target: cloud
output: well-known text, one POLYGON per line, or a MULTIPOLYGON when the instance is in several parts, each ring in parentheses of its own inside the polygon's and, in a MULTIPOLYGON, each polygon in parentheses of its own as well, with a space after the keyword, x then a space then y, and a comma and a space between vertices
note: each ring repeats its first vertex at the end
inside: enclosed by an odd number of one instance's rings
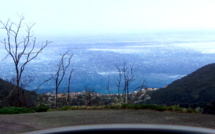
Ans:
POLYGON ((182 75, 176 74, 178 75, 167 75, 168 78, 174 79, 178 79, 184 77, 186 75, 182 75))
POLYGON ((179 79, 187 75, 178 74, 174 74, 160 73, 150 73, 149 76, 153 78, 155 77, 165 79, 179 79))
POLYGON ((215 42, 194 42, 190 43, 174 43, 173 45, 177 47, 180 47, 193 50, 193 51, 197 51, 203 54, 210 54, 215 53, 215 42))
POLYGON ((102 49, 92 48, 87 50, 92 51, 101 51, 108 52, 106 51, 118 53, 123 53, 127 54, 132 53, 137 53, 142 52, 145 50, 133 49, 125 49, 127 48, 119 49, 102 49))
POLYGON ((104 72, 106 71, 102 72, 96 72, 100 75, 104 75, 105 76, 110 75, 114 75, 119 73, 115 71, 109 72, 104 72))
POLYGON ((169 46, 159 45, 129 45, 131 46, 126 46, 119 48, 91 48, 87 50, 92 51, 96 51, 111 52, 120 53, 124 54, 139 53, 144 53, 153 51, 152 48, 156 48, 154 49, 159 48, 159 49, 162 48, 167 47, 169 46))

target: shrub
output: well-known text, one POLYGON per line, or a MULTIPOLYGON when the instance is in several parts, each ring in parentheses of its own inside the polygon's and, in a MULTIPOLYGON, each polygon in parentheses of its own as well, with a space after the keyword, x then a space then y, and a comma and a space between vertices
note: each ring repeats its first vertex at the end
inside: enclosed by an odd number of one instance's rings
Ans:
POLYGON ((49 107, 45 105, 41 105, 38 107, 34 108, 35 110, 35 112, 47 112, 49 109, 49 107))
POLYGON ((177 105, 171 105, 173 106, 169 106, 168 109, 172 111, 183 111, 187 112, 185 110, 177 105))
POLYGON ((128 104, 122 104, 121 107, 122 109, 126 109, 130 107, 130 105, 128 104))
POLYGON ((106 109, 122 109, 121 105, 107 105, 103 107, 106 109))
POLYGON ((16 114, 27 113, 31 113, 35 112, 33 109, 20 107, 5 107, 0 109, 0 114, 16 114))

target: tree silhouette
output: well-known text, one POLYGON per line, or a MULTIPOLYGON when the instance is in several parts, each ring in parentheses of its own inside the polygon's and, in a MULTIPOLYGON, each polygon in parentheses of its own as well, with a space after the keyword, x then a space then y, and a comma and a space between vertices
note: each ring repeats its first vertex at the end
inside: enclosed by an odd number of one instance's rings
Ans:
MULTIPOLYGON (((70 50, 68 50, 63 54, 61 54, 61 58, 58 64, 57 65, 57 70, 54 76, 53 77, 53 78, 55 82, 55 94, 56 92, 55 96, 56 100, 55 101, 55 105, 57 108, 57 96, 59 89, 60 86, 66 74, 67 70, 69 67, 71 63, 71 61, 73 54, 72 55, 70 50)), ((68 90, 69 92, 70 84, 71 77, 73 70, 70 70, 68 82, 69 82, 68 85, 68 90)))
MULTIPOLYGON (((9 19, 8 19, 6 23, 5 23, 0 20, 0 22, 2 25, 1 29, 5 30, 6 34, 6 37, 2 42, 7 53, 6 58, 10 57, 12 59, 15 69, 15 76, 14 80, 15 88, 17 91, 18 89, 17 94, 14 95, 17 99, 18 106, 25 106, 26 101, 24 95, 24 90, 21 89, 30 81, 23 80, 23 73, 25 70, 27 64, 29 63, 39 55, 49 43, 52 43, 50 41, 46 41, 40 44, 40 47, 36 47, 39 45, 37 42, 36 38, 33 33, 32 30, 35 24, 30 25, 24 24, 24 18, 25 17, 21 16, 18 23, 15 23, 9 19), (24 30, 24 35, 23 33, 24 30)), ((14 89, 10 91, 14 93, 14 89)))

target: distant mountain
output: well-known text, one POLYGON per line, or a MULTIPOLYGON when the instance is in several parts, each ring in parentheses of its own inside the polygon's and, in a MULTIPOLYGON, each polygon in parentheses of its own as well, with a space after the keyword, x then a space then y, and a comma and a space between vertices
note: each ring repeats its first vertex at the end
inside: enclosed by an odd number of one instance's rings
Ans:
POLYGON ((209 64, 182 78, 175 81, 165 88, 162 88, 156 91, 151 94, 151 98, 148 102, 148 103, 159 104, 165 104, 169 105, 178 104, 184 106, 191 106, 196 107, 200 106, 201 107, 205 107, 210 105, 210 108, 215 102, 215 64, 209 64))

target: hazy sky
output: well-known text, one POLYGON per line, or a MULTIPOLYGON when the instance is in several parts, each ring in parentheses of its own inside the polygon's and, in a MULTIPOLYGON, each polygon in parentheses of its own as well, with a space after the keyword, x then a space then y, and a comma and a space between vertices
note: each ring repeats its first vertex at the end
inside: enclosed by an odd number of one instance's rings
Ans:
POLYGON ((209 29, 215 29, 215 0, 0 0, 1 9, 0 10, 0 20, 6 21, 9 17, 13 20, 17 19, 19 14, 25 16, 27 22, 36 23, 34 31, 41 34, 66 34, 89 33, 110 33, 133 32, 141 32, 155 30, 163 30, 161 31, 176 29, 176 30, 209 29))

